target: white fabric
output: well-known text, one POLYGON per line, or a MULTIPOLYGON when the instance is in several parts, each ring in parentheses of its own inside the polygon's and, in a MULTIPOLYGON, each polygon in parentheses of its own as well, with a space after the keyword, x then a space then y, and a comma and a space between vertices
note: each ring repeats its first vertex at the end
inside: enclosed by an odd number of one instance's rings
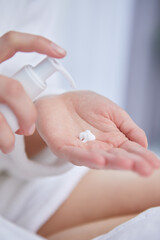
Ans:
MULTIPOLYGON (((149 240, 153 239, 155 240, 159 240, 160 232, 160 227, 159 229, 160 221, 160 207, 156 207, 148 210, 127 222, 117 227, 108 233, 93 239, 94 240, 140 240, 149 240)), ((26 231, 25 230, 14 225, 4 219, 0 217, 0 235, 1 239, 6 240, 14 239, 19 240, 23 239, 24 240, 44 240, 44 238, 39 237, 26 231)))
POLYGON ((152 240, 150 239, 159 240, 160 238, 160 207, 156 207, 148 210, 140 214, 136 217, 127 222, 120 225, 108 233, 93 239, 94 240, 152 240))
POLYGON ((73 169, 64 174, 57 176, 43 178, 35 180, 29 181, 20 180, 14 177, 5 174, 1 174, 0 179, 0 215, 22 227, 34 232, 36 232, 51 215, 57 210, 72 191, 82 177, 88 170, 88 169, 81 167, 74 167, 73 169))
POLYGON ((30 180, 34 178, 45 176, 49 176, 58 175, 71 169, 73 166, 72 164, 67 162, 62 159, 58 159, 48 148, 45 149, 35 158, 31 160, 28 159, 26 154, 25 153, 23 136, 20 136, 16 135, 15 150, 10 153, 6 155, 2 153, 0 153, 0 171, 6 171, 13 175, 22 179, 28 179, 30 180))
POLYGON ((12 240, 10 239, 17 240, 45 240, 45 239, 35 234, 33 234, 13 224, 0 217, 0 239, 3 240, 12 240))

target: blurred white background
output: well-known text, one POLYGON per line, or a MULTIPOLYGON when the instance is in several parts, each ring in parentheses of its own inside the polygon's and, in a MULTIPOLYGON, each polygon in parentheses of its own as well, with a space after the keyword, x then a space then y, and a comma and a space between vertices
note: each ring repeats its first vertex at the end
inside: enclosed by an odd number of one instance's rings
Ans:
POLYGON ((108 97, 120 105, 124 107, 128 66, 129 51, 131 38, 131 34, 134 5, 134 0, 76 0, 54 0, 55 6, 59 9, 57 29, 55 29, 55 33, 56 41, 63 46, 67 50, 68 54, 63 62, 66 67, 74 77, 79 89, 87 89, 95 91, 108 97))

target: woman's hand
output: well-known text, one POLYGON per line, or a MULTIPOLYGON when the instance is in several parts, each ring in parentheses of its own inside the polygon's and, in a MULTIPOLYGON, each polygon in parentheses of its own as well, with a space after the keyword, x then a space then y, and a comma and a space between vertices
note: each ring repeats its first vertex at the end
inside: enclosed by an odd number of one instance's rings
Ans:
POLYGON ((145 134, 131 119, 127 113, 111 101, 108 99, 95 93, 87 91, 77 91, 55 96, 41 99, 37 101, 36 106, 38 112, 37 127, 41 136, 50 148, 56 155, 69 161, 76 165, 83 165, 91 168, 104 169, 118 169, 131 170, 145 176, 150 175, 154 169, 160 167, 160 163, 157 157, 147 149, 147 140, 145 134), (86 130, 90 130, 96 137, 96 140, 84 143, 79 139, 79 133, 86 130))
MULTIPOLYGON (((20 128, 17 132, 18 134, 29 135, 33 134, 35 127, 36 115, 36 110, 34 105, 29 97, 26 93, 21 84, 17 81, 2 75, 0 77, 0 103, 4 103, 8 105, 15 114, 18 120, 20 128)), ((20 51, 23 52, 35 52, 47 55, 51 57, 60 58, 64 57, 66 54, 65 50, 64 50, 49 40, 40 36, 33 35, 29 34, 14 32, 12 31, 7 33, 0 38, 0 63, 12 57, 15 53, 20 51)), ((14 145, 14 134, 11 130, 4 116, 0 112, 0 150, 4 153, 8 153, 13 149, 14 145)))

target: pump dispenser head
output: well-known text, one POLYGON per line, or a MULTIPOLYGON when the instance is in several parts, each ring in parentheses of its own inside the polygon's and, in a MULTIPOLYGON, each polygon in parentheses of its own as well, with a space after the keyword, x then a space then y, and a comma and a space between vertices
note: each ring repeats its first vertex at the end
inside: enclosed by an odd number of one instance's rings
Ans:
MULTIPOLYGON (((75 89, 76 87, 75 83, 71 76, 70 75, 58 61, 52 58, 46 57, 39 63, 35 66, 27 65, 22 68, 17 72, 13 75, 13 78, 21 83, 23 87, 28 95, 32 100, 33 102, 40 95, 42 91, 44 91, 47 86, 46 81, 54 72, 58 71, 62 73, 68 80, 70 83, 71 87, 75 89)), ((15 132, 19 129, 19 125, 17 119, 15 115, 9 107, 5 104, 0 104, 0 111, 5 117, 9 125, 13 132, 15 132)))
POLYGON ((75 83, 73 79, 66 69, 56 60, 53 58, 46 57, 39 63, 34 67, 33 68, 34 71, 39 77, 43 82, 45 82, 47 78, 51 76, 54 72, 58 71, 62 73, 69 82, 72 88, 76 89, 76 87, 75 83))

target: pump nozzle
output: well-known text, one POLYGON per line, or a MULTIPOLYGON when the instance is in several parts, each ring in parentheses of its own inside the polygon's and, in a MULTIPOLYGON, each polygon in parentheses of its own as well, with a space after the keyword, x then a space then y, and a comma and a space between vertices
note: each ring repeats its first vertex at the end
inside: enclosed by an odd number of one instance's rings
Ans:
MULTIPOLYGON (((13 75, 13 78, 21 83, 26 92, 30 97, 33 101, 35 100, 46 87, 47 86, 45 82, 47 78, 51 76, 54 72, 59 71, 67 78, 73 88, 76 88, 75 84, 71 76, 70 75, 58 61, 52 58, 45 57, 47 58, 44 59, 38 64, 34 67, 30 65, 26 65, 13 75)), ((0 104, 0 111, 5 117, 10 127, 14 132, 18 130, 19 129, 19 125, 16 117, 10 108, 5 104, 0 104)))
POLYGON ((55 72, 58 71, 62 73, 70 83, 71 87, 75 89, 76 89, 76 87, 75 83, 73 79, 66 69, 56 60, 53 58, 45 57, 47 58, 45 58, 33 68, 36 74, 44 81, 49 77, 55 72))

